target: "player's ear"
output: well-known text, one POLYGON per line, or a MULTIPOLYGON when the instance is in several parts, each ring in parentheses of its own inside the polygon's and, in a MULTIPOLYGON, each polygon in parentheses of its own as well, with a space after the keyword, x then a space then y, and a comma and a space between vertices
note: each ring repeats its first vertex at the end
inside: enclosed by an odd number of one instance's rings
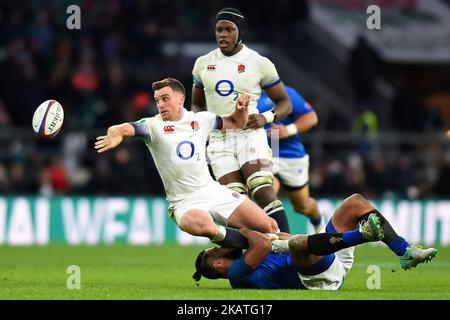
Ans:
POLYGON ((185 96, 183 94, 179 94, 180 104, 183 105, 184 105, 185 100, 185 96))

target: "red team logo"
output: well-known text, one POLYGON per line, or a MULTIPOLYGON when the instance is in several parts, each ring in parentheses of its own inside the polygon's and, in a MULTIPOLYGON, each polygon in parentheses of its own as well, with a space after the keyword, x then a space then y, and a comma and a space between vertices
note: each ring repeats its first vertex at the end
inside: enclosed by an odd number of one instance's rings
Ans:
POLYGON ((199 129, 199 125, 197 121, 192 121, 190 125, 191 125, 191 128, 195 131, 197 131, 199 129))
POLYGON ((216 65, 208 65, 207 68, 208 71, 215 71, 216 69, 216 65))
POLYGON ((241 73, 245 72, 245 65, 241 64, 239 65, 238 66, 238 72, 241 73))
POLYGON ((164 126, 163 131, 164 129, 164 133, 173 133, 175 130, 173 125, 167 125, 169 126, 164 126))

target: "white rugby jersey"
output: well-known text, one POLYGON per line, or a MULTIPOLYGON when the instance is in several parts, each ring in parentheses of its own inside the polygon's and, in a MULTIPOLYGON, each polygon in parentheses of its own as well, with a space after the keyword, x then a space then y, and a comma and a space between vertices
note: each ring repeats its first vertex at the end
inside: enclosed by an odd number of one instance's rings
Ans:
POLYGON ((269 88, 277 84, 281 81, 274 65, 269 59, 260 55, 255 51, 250 49, 244 45, 242 49, 236 54, 232 56, 225 56, 218 48, 198 58, 195 63, 193 70, 193 76, 194 86, 203 89, 205 93, 206 102, 208 111, 221 116, 230 115, 233 111, 238 98, 240 94, 250 94, 251 100, 248 109, 250 114, 259 113, 256 106, 263 89, 269 88))
POLYGON ((151 152, 155 163, 164 185, 167 197, 170 202, 180 201, 193 192, 196 191, 214 181, 209 172, 205 155, 206 143, 209 133, 215 129, 221 129, 223 122, 221 117, 207 111, 195 113, 184 109, 182 119, 178 121, 164 121, 160 115, 148 118, 144 118, 138 121, 130 123, 134 128, 136 136, 142 138, 151 152))

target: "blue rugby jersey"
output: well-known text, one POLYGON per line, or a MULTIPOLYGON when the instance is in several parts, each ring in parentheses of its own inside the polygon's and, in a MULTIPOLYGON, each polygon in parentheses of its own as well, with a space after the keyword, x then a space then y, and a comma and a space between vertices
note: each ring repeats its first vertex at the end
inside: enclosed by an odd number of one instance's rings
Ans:
POLYGON ((230 267, 228 274, 229 282, 233 288, 245 288, 268 289, 305 289, 300 280, 298 274, 298 272, 292 262, 291 257, 287 254, 280 254, 270 253, 258 268, 254 269, 246 264, 243 256, 235 261, 230 267))
MULTIPOLYGON (((293 107, 293 111, 285 118, 275 122, 275 123, 286 126, 296 121, 301 116, 314 111, 311 105, 303 99, 303 97, 294 89, 292 87, 286 86, 287 92, 292 102, 293 107)), ((304 146, 301 141, 300 136, 297 134, 281 140, 279 142, 279 158, 302 158, 306 153, 304 146)), ((258 102, 257 107, 260 113, 262 113, 273 108, 275 104, 267 95, 264 90, 258 102)), ((270 128, 271 124, 265 125, 265 129, 270 128)), ((269 139, 269 145, 271 142, 269 137, 269 139)))

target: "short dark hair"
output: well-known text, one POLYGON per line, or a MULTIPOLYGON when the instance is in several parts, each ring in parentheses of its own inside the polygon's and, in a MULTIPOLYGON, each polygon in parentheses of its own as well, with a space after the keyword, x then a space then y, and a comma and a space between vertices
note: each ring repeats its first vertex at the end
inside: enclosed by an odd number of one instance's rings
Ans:
POLYGON ((186 92, 184 87, 182 83, 178 80, 170 77, 162 80, 158 81, 152 83, 152 88, 153 92, 154 92, 168 86, 172 88, 173 91, 176 91, 181 93, 185 96, 186 96, 186 92))
POLYGON ((212 248, 201 251, 197 257, 195 264, 196 271, 193 275, 193 280, 199 281, 202 276, 209 279, 214 279, 223 278, 223 274, 217 269, 213 266, 215 259, 219 258, 235 260, 242 256, 242 250, 237 248, 227 252, 223 253, 211 250, 212 248))
POLYGON ((208 250, 202 250, 197 257, 195 264, 196 271, 193 276, 194 281, 199 281, 202 275, 203 277, 210 279, 218 279, 220 276, 219 272, 213 267, 212 262, 213 259, 212 254, 208 254, 208 250))

